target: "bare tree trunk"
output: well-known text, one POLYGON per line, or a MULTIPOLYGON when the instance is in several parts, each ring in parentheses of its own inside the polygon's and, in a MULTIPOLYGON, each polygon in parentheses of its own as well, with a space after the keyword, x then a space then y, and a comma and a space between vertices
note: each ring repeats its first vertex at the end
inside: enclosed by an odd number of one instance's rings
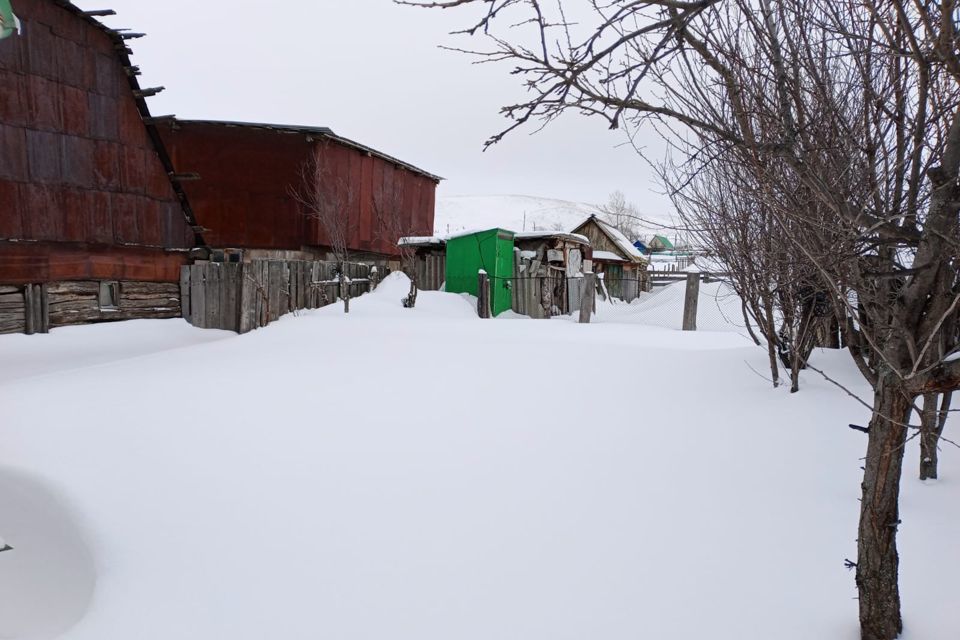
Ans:
POLYGON ((340 268, 339 281, 340 294, 344 304, 344 313, 350 313, 350 291, 346 276, 344 272, 345 264, 341 264, 340 268))
POLYGON ((779 387, 779 368, 777 356, 776 331, 775 326, 774 306, 772 297, 768 292, 763 295, 762 301, 765 313, 767 330, 766 335, 769 361, 773 384, 775 388, 779 387))
POLYGON ((801 354, 795 350, 791 355, 791 393, 796 393, 800 391, 799 377, 802 366, 801 365, 801 354))
POLYGON ((410 287, 409 292, 407 297, 403 299, 402 303, 404 308, 415 308, 417 297, 418 292, 418 288, 415 279, 411 278, 410 281, 410 287))
POLYGON ((911 399, 896 382, 893 374, 888 373, 877 386, 874 397, 874 414, 869 427, 866 463, 862 487, 862 497, 859 530, 856 582, 859 590, 859 605, 862 640, 894 640, 902 631, 898 577, 899 558, 896 543, 899 520, 898 497, 907 430, 905 424, 911 410, 911 399))
POLYGON ((923 395, 923 403, 921 415, 921 424, 920 447, 921 454, 920 467, 920 480, 938 479, 938 446, 950 409, 952 397, 952 392, 948 392, 943 395, 939 411, 937 407, 938 394, 932 393, 923 395))

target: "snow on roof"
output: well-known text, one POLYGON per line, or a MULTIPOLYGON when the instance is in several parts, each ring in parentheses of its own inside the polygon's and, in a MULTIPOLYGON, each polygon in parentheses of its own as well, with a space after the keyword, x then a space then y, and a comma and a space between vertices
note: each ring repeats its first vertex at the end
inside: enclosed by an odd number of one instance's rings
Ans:
POLYGON ((636 258, 643 259, 643 255, 624 234, 614 227, 601 219, 597 218, 598 223, 611 238, 626 255, 636 258))
POLYGON ((515 232, 501 227, 494 227, 492 228, 466 230, 448 235, 445 237, 445 241, 447 241, 455 239, 474 235, 482 233, 487 233, 491 231, 501 231, 515 235, 515 232))
POLYGON ((413 236, 409 237, 403 237, 399 239, 397 244, 400 246, 427 246, 442 245, 446 243, 446 238, 441 236, 413 236))
POLYGON ((515 234, 515 239, 519 240, 547 238, 560 238, 588 245, 590 244, 589 238, 584 235, 559 231, 535 231, 531 232, 521 232, 515 234))
POLYGON ((602 261, 628 262, 630 261, 617 254, 612 252, 606 251, 594 250, 592 259, 602 261))
POLYGON ((642 254, 624 234, 595 214, 589 217, 576 228, 579 228, 593 220, 599 227, 621 251, 625 255, 631 260, 638 262, 646 262, 647 258, 642 254))

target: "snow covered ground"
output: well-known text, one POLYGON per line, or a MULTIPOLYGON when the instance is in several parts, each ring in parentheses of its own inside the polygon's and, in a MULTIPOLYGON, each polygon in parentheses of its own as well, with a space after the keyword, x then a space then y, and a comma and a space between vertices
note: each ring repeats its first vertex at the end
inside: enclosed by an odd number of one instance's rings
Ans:
MULTIPOLYGON (((594 322, 607 323, 626 323, 680 330, 682 326, 686 284, 683 280, 666 286, 654 288, 652 292, 642 293, 640 297, 628 304, 620 301, 613 303, 598 301, 597 312, 594 322)), ((713 332, 733 332, 748 336, 743 317, 740 300, 728 285, 718 282, 701 284, 697 323, 698 330, 713 332)))
MULTIPOLYGON (((190 329, 178 320, 58 330, 48 337, 0 336, 3 445, 0 449, 0 533, 16 550, 0 555, 0 638, 85 640, 250 639, 427 640, 856 639, 856 588, 842 561, 854 557, 863 436, 845 426, 866 419, 861 406, 810 372, 799 395, 769 388, 761 376, 765 355, 735 331, 687 333, 629 322, 480 321, 463 297, 422 291, 415 311, 399 307, 407 284, 393 276, 375 294, 355 300, 349 318, 336 306, 290 318, 243 337, 190 329), (28 585, 30 603, 16 595, 28 585)), ((904 483, 902 549, 904 600, 908 640, 948 640, 960 626, 952 580, 960 573, 958 451, 944 449, 941 482, 921 485, 909 464, 904 483)), ((823 352, 816 361, 853 389, 867 393, 844 354, 823 352)))

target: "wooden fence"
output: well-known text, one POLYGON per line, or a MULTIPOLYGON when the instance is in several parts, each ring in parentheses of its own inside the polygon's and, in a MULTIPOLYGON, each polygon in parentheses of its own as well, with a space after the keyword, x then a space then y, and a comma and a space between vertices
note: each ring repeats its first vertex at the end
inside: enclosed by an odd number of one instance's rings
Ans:
POLYGON ((349 283, 343 293, 336 271, 336 263, 308 261, 270 260, 257 260, 249 263, 202 263, 182 267, 180 284, 183 316, 192 326, 228 330, 243 334, 265 326, 286 314, 304 309, 316 309, 341 300, 344 292, 352 299, 372 290, 380 276, 370 265, 351 263, 344 266, 349 283))
POLYGON ((429 255, 417 256, 415 263, 416 276, 418 289, 425 291, 439 291, 445 282, 446 257, 443 253, 435 255, 429 255))

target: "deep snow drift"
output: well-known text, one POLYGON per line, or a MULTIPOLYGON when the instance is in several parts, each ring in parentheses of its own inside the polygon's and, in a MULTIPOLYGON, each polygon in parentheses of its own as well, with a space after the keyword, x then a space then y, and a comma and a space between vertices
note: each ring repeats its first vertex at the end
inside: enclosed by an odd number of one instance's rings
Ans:
MULTIPOLYGON (((862 407, 810 372, 799 395, 771 389, 761 376, 765 354, 734 331, 689 333, 610 321, 581 326, 569 321, 481 321, 459 295, 422 292, 415 311, 399 307, 407 284, 393 276, 374 294, 354 301, 348 318, 335 304, 239 338, 190 329, 178 320, 153 323, 150 330, 188 346, 145 355, 141 322, 79 329, 30 339, 41 352, 47 339, 63 339, 64 360, 95 343, 114 352, 114 363, 62 362, 38 377, 20 336, 0 336, 5 378, 0 387, 4 417, 0 491, 11 491, 10 474, 28 474, 45 488, 33 498, 55 509, 56 520, 20 527, 9 500, 0 500, 0 532, 17 550, 0 556, 4 592, 30 577, 14 555, 53 526, 76 543, 68 554, 52 555, 45 605, 64 620, 80 605, 86 614, 64 637, 71 640, 270 639, 544 640, 619 639, 801 640, 857 637, 855 587, 842 560, 854 557, 863 436, 845 426, 866 419, 862 407), (96 581, 91 600, 55 591, 56 577, 89 571, 96 581)), ((915 443, 911 443, 904 485, 901 539, 906 635, 909 640, 948 640, 960 625, 952 584, 960 569, 957 451, 944 449, 941 482, 923 485, 914 479, 915 443)), ((817 353, 817 362, 855 391, 867 393, 844 353, 817 353)), ((0 616, 0 637, 46 638, 57 630, 13 628, 0 616)))

